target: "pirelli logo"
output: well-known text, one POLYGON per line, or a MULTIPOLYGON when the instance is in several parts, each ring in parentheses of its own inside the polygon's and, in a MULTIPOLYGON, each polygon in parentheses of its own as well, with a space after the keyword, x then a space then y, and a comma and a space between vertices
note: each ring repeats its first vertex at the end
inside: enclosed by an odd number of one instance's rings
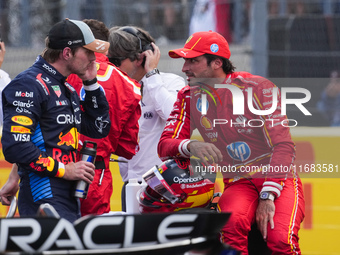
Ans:
POLYGON ((30 129, 26 128, 27 127, 17 126, 11 126, 11 132, 14 133, 29 134, 31 133, 30 129))

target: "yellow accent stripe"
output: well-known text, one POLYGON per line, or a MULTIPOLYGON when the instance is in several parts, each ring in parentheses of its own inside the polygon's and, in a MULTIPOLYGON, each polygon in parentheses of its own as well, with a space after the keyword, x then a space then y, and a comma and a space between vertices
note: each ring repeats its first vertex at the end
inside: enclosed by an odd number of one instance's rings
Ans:
POLYGON ((295 219, 297 207, 298 201, 297 203, 298 198, 297 189, 298 191, 297 183, 297 179, 295 178, 293 179, 294 185, 294 196, 295 194, 294 204, 291 216, 291 219, 289 224, 288 239, 288 244, 290 244, 291 250, 291 251, 295 253, 295 249, 294 245, 291 241, 291 238, 293 227, 292 225, 295 223, 295 219))
MULTIPOLYGON (((100 77, 104 77, 109 76, 110 77, 110 75, 108 75, 109 71, 110 71, 110 67, 112 67, 112 66, 108 66, 108 67, 105 72, 105 73, 101 75, 102 74, 97 74, 98 79, 100 77)), ((112 73, 112 70, 111 71, 112 73)))
POLYGON ((201 36, 197 41, 190 49, 191 51, 201 39, 201 36))
POLYGON ((184 99, 183 97, 181 107, 182 111, 181 109, 180 119, 178 123, 173 136, 172 137, 173 140, 176 136, 180 126, 183 121, 184 113, 183 114, 184 110, 184 107, 183 106, 185 101, 185 97, 184 99))
POLYGON ((233 83, 230 84, 233 85, 239 88, 243 89, 245 86, 243 86, 233 83))

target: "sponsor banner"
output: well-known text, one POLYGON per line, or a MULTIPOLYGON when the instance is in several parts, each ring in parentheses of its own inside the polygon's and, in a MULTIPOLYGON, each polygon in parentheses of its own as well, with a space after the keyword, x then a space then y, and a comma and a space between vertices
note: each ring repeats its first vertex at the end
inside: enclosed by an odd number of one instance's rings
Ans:
MULTIPOLYGON (((73 224, 64 219, 48 218, 6 218, 0 219, 0 253, 11 251, 20 251, 32 254, 59 250, 63 255, 67 251, 74 250, 100 250, 103 254, 106 250, 115 251, 136 251, 164 249, 170 251, 179 247, 184 247, 184 251, 189 249, 194 243, 202 245, 202 244, 212 242, 216 244, 218 240, 218 232, 228 219, 231 214, 221 213, 213 213, 209 210, 202 213, 162 213, 138 215, 91 216, 82 218, 73 224)), ((86 255, 90 252, 86 251, 86 255)))

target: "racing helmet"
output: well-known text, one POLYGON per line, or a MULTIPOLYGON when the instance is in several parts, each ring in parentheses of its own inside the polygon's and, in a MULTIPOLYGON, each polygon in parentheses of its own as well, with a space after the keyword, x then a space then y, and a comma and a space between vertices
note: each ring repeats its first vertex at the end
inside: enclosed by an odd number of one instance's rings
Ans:
POLYGON ((160 166, 155 166, 143 175, 143 178, 148 186, 141 189, 137 195, 139 203, 139 209, 141 213, 152 212, 172 212, 192 208, 209 206, 214 194, 214 188, 216 173, 212 170, 211 166, 205 166, 199 161, 195 159, 171 159, 164 162, 160 166))

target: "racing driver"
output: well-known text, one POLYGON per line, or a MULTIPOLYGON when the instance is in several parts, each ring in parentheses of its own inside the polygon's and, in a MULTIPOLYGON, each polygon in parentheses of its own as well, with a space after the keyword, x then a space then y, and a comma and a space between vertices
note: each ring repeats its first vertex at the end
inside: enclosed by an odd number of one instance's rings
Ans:
POLYGON ((292 166, 295 156, 295 146, 291 138, 286 116, 280 113, 280 96, 275 85, 267 79, 244 72, 234 72, 235 68, 230 61, 230 50, 227 41, 218 33, 210 31, 208 32, 198 32, 190 36, 183 48, 169 51, 169 56, 173 58, 184 58, 184 64, 182 70, 186 75, 189 85, 180 91, 158 145, 158 152, 162 160, 170 158, 187 158, 195 156, 201 159, 203 163, 216 163, 215 170, 222 171, 225 186, 223 194, 219 200, 218 207, 221 212, 231 212, 231 217, 221 231, 221 241, 227 243, 244 254, 248 254, 248 234, 251 228, 252 224, 256 222, 269 249, 275 254, 301 254, 298 241, 298 232, 304 216, 304 200, 301 181, 293 170, 292 166), (195 127, 199 131, 205 142, 189 140, 195 127), (233 108, 242 96, 247 100, 236 106, 244 110, 239 114, 234 114, 233 108), (277 106, 270 115, 254 114, 269 109, 276 102, 277 106), (277 168, 287 170, 276 173, 268 171, 277 168), (260 171, 245 171, 248 169, 256 169, 260 171))
POLYGON ((18 204, 20 216, 35 216, 41 204, 48 203, 53 206, 61 217, 73 222, 80 216, 78 201, 73 195, 75 181, 83 180, 90 184, 93 179, 95 166, 90 162, 80 161, 76 163, 76 155, 79 132, 95 138, 101 138, 107 136, 110 128, 109 109, 105 96, 98 86, 96 76, 95 52, 106 52, 110 43, 95 39, 89 27, 82 21, 65 19, 52 27, 46 40, 46 47, 42 54, 31 67, 17 76, 3 91, 3 99, 4 121, 2 141, 4 156, 7 161, 18 164, 18 172, 21 177, 18 204), (66 82, 66 77, 74 72, 82 79, 87 91, 84 103, 80 105, 78 94, 71 85, 66 82))

